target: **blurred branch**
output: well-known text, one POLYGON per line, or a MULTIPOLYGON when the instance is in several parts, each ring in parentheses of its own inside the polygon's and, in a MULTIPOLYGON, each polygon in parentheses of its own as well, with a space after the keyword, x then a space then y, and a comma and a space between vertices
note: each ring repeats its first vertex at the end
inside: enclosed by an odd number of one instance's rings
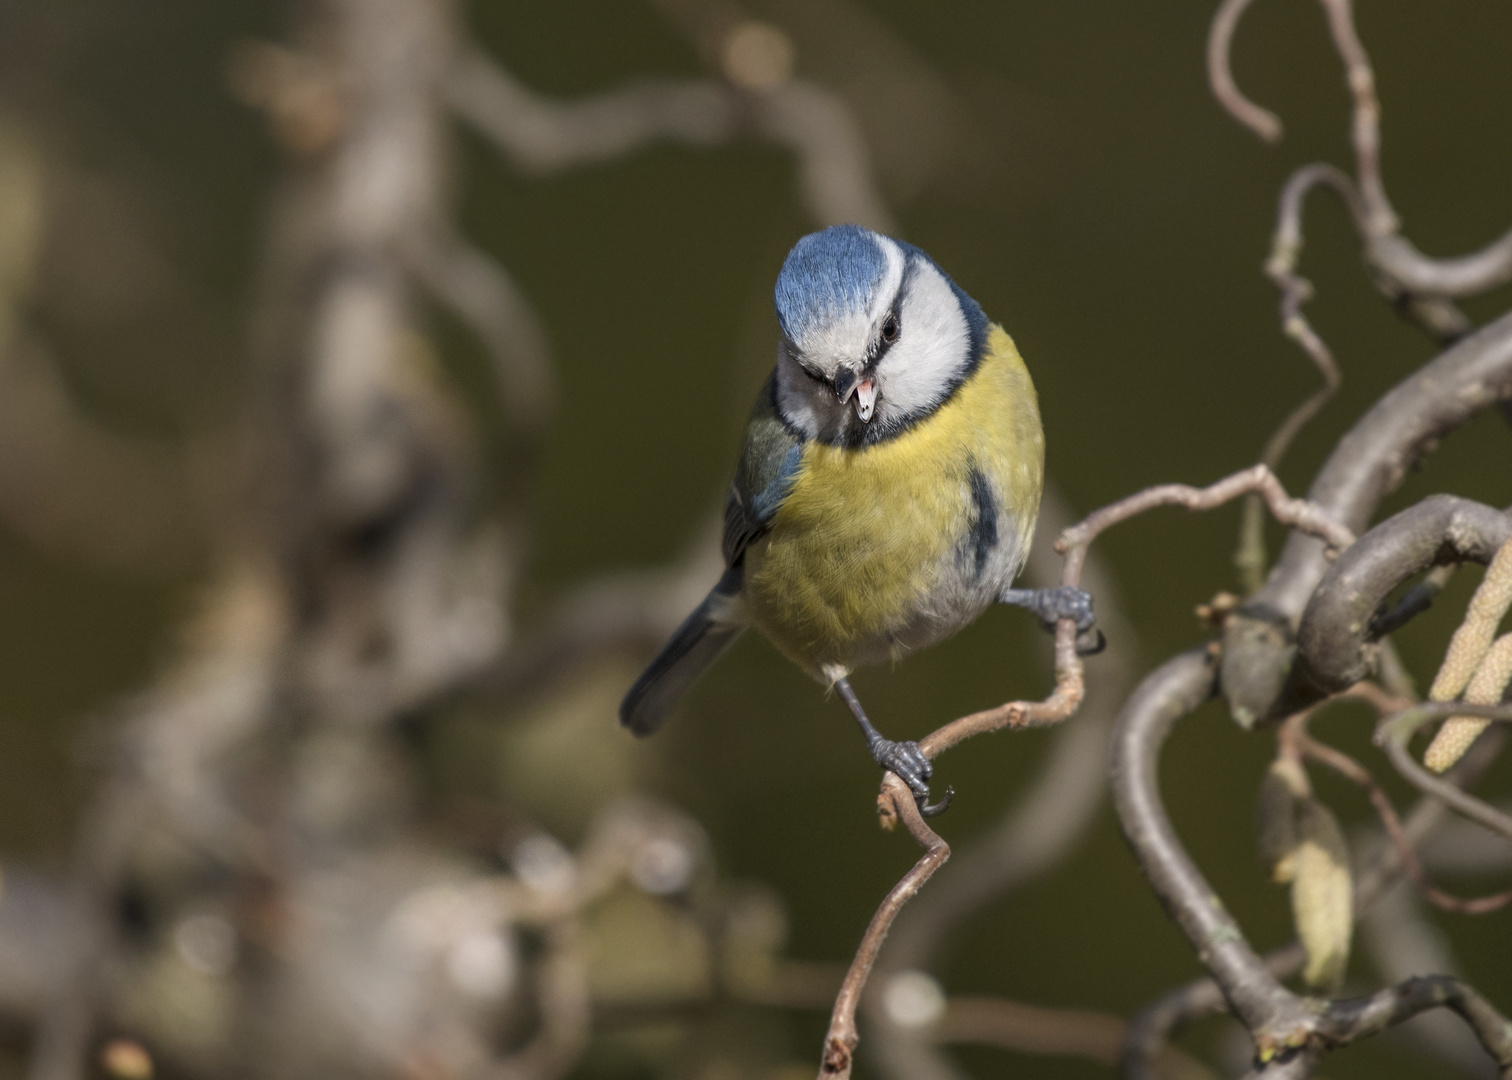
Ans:
MULTIPOLYGON (((1116 1016, 1084 1010, 1042 1008, 999 999, 972 997, 952 997, 933 1036, 939 1043, 966 1043, 996 1046, 1019 1053, 1080 1057, 1110 1066, 1117 1063, 1127 1024, 1116 1016)), ((1214 1074, 1198 1061, 1174 1047, 1164 1047, 1154 1067, 1159 1080, 1212 1080, 1214 1074)))
MULTIPOLYGON (((1450 943, 1411 884, 1403 882, 1387 890, 1368 911, 1362 912, 1359 926, 1362 951, 1367 953, 1378 976, 1387 984, 1401 982, 1421 972, 1460 975, 1450 943)), ((1470 1080, 1489 1080, 1498 1074, 1494 1064, 1488 1061, 1477 1039, 1457 1018, 1446 1013, 1432 1011, 1407 1022, 1399 1029, 1402 1038, 1470 1080)))
MULTIPOLYGON (((1402 302, 1410 315, 1441 340, 1452 341, 1471 329, 1468 322, 1447 299, 1477 295, 1512 280, 1512 230, 1471 255, 1442 259, 1426 257, 1399 232, 1400 222, 1386 194, 1380 166, 1380 109, 1372 66, 1354 24, 1352 0, 1319 0, 1327 18, 1330 34, 1342 62, 1353 102, 1351 140, 1355 158, 1356 181, 1349 184, 1352 215, 1366 247, 1365 259, 1386 294, 1402 302)), ((1278 140, 1282 124, 1273 114, 1253 104, 1240 92, 1231 75, 1229 56, 1238 19, 1253 0, 1224 0, 1214 17, 1208 39, 1209 84, 1221 105, 1243 124, 1270 142, 1278 140)))
POLYGON ((1284 989, 1252 950, 1237 924, 1216 899, 1215 893, 1181 845, 1160 800, 1156 772, 1159 752, 1174 723, 1208 699, 1215 689, 1216 670, 1208 649, 1201 648, 1180 654, 1152 673, 1132 696, 1119 719, 1113 743, 1112 780, 1115 802, 1126 838, 1154 890, 1195 948, 1235 1013, 1254 1036, 1260 1055, 1273 1055, 1306 1042, 1312 1017, 1299 998, 1284 989))
POLYGON ((602 162, 627 155, 647 145, 660 142, 706 147, 727 143, 739 127, 738 104, 732 89, 711 80, 649 80, 589 99, 568 103, 554 101, 529 89, 493 59, 474 49, 460 52, 445 81, 446 98, 459 116, 485 137, 515 165, 527 171, 545 173, 602 162))
POLYGON ((722 514, 710 517, 697 529, 681 558, 662 568, 626 571, 586 581, 562 595, 537 631, 509 650, 495 667, 479 674, 474 685, 478 692, 497 699, 515 698, 611 653, 637 649, 651 650, 662 643, 706 593, 709 581, 717 578, 722 565, 716 535, 723 522, 722 514))
POLYGON ((541 439, 552 420, 554 384, 546 335, 535 312, 507 270, 491 256, 439 225, 424 231, 411 248, 412 265, 428 289, 450 308, 478 338, 492 359, 499 398, 509 427, 531 442, 541 439))
POLYGON ((1268 142, 1277 142, 1282 136, 1282 123, 1275 114, 1255 104, 1240 90, 1232 74, 1230 53, 1240 17, 1254 0, 1222 0, 1210 25, 1206 51, 1207 72, 1211 89, 1221 106, 1237 120, 1268 142))
POLYGON ((1379 1032, 1430 1009, 1447 1008, 1458 1014, 1467 1023, 1505 1076, 1512 1076, 1512 1024, 1468 984, 1447 975, 1412 978, 1368 997, 1330 1003, 1319 1025, 1319 1035, 1331 1049, 1379 1032))
POLYGON ((1366 230, 1369 235, 1382 235, 1396 232, 1399 221, 1385 193, 1380 166, 1380 110, 1372 67, 1354 26, 1351 0, 1320 0, 1337 51, 1345 67, 1346 81, 1353 99, 1351 138, 1356 160, 1356 173, 1361 199, 1366 210, 1366 230))
POLYGON ((219 456, 219 449, 201 442, 182 451, 153 440, 117 434, 90 417, 75 399, 41 334, 36 329, 37 281, 50 236, 76 207, 67 201, 82 185, 60 181, 58 166, 4 115, 0 115, 0 517, 37 548, 111 566, 161 571, 179 569, 204 554, 210 530, 211 504, 190 462, 197 456, 219 456))
POLYGON ((754 135, 790 149, 797 160, 799 185, 809 212, 819 224, 852 223, 892 232, 892 219, 874 185, 868 149, 850 108, 831 91, 783 72, 745 87, 711 80, 646 81, 579 102, 557 103, 527 88, 495 61, 474 50, 460 55, 446 81, 448 99, 461 117, 488 138, 507 158, 529 171, 549 172, 619 157, 659 141, 702 148, 726 144, 741 135, 754 135))

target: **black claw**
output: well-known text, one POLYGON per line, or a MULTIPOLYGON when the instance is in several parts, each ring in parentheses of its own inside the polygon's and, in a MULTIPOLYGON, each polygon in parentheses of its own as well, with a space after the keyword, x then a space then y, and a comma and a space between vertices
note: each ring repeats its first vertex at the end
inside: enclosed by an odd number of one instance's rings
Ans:
POLYGON ((926 818, 937 816, 945 812, 951 804, 955 790, 948 784, 940 802, 932 804, 924 800, 916 800, 921 815, 926 818))
POLYGON ((1079 632, 1075 645, 1077 655, 1085 657, 1098 654, 1104 650, 1107 643, 1103 631, 1094 627, 1089 635, 1086 631, 1079 632))

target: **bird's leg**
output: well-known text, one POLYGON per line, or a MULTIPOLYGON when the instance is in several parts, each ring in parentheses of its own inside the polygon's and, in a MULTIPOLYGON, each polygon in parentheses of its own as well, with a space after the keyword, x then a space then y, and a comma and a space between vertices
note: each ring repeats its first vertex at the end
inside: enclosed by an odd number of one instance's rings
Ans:
POLYGON ((938 805, 929 803, 930 792, 928 782, 932 774, 932 764, 915 741, 895 741, 884 738, 868 718, 846 677, 842 676, 835 681, 835 688, 857 721, 867 742, 873 758, 881 767, 894 773, 907 784, 924 816, 934 816, 948 809, 954 790, 947 787, 944 797, 938 805))
POLYGON ((1035 614, 1047 631, 1054 633, 1057 621, 1063 618, 1074 618, 1077 628, 1077 651, 1079 655, 1091 655, 1102 651, 1106 643, 1103 633, 1096 628, 1092 596, 1083 590, 1068 586, 1059 586, 1052 588, 1026 589, 1007 588, 999 595, 999 602, 1024 608, 1035 614))

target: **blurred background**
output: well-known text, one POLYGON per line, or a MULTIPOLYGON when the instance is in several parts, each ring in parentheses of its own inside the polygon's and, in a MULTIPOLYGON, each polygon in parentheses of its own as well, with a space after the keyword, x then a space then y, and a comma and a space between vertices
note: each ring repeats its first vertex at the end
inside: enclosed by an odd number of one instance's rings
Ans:
MULTIPOLYGON (((1262 275, 1280 184, 1303 161, 1348 159, 1348 96, 1319 8, 1306 0, 1262 0, 1244 17, 1233 55, 1238 83, 1286 122, 1283 142, 1268 147, 1219 111, 1202 60, 1213 4, 895 2, 891 0, 218 1, 0 0, 0 1076, 457 1076, 793 1080, 813 1073, 837 982, 879 900, 917 856, 910 840, 877 830, 874 769, 842 708, 752 634, 712 671, 662 735, 640 744, 616 726, 615 705, 655 646, 717 576, 717 521, 747 408, 774 359, 773 278, 798 236, 841 219, 886 229, 928 250, 1017 340, 1041 393, 1056 526, 1156 481, 1209 482, 1246 465, 1319 376, 1278 330, 1275 291, 1262 275)), ((1085 1012, 1086 1045, 1053 1055, 947 1029, 945 1059, 961 1076, 1107 1077, 1107 1026, 1200 971, 1126 853, 1100 784, 1105 724, 1132 680, 1206 633, 1193 608, 1236 583, 1233 506, 1204 516, 1158 510, 1098 541, 1109 651, 1087 712, 1062 731, 992 735, 941 758, 935 777, 958 792, 939 828, 958 856, 930 887, 955 900, 898 927, 894 968, 925 968, 863 1019, 862 1074, 913 1077, 875 1025, 938 1023, 940 992, 1085 1012)), ((1408 237, 1435 256, 1476 249, 1506 229, 1512 177, 1512 8, 1486 0, 1363 5, 1357 16, 1383 99, 1384 172, 1408 237)), ((1178 731, 1162 763, 1166 797, 1183 839, 1259 948, 1291 939, 1289 904, 1254 853, 1252 795, 1275 744, 1209 707, 1178 731)), ((1343 390, 1297 441, 1280 472, 1295 493, 1368 403, 1437 351, 1371 287, 1345 215, 1321 198, 1307 215, 1311 316, 1344 370, 1343 390)), ((1025 614, 1002 610, 938 648, 854 680, 883 731, 915 738, 955 715, 1050 689, 1049 641, 1025 614)), ((1405 895, 1357 940, 1351 986, 1411 974, 1415 955, 1453 965, 1505 1011, 1512 1003, 1509 916, 1429 916, 1405 895)), ((1490 413, 1449 439, 1386 505, 1387 512, 1440 490, 1507 505, 1506 421, 1490 413)), ((1373 1039, 1328 1060, 1330 1077, 1487 1076, 1447 1022, 1373 1039)), ((1426 686, 1479 570, 1397 636, 1409 669, 1426 686)), ((1227 1021, 1208 1021, 1181 1043, 1221 1076, 1249 1054, 1227 1021)), ((1365 711, 1341 708, 1317 727, 1384 775, 1365 711)), ((1505 851, 1442 866, 1465 893, 1506 884, 1505 851)), ((1357 791, 1324 777, 1318 789, 1362 839, 1374 820, 1357 791)), ((1467 306, 1478 322, 1507 308, 1505 288, 1467 306)), ((1506 761, 1481 790, 1512 793, 1506 761)))

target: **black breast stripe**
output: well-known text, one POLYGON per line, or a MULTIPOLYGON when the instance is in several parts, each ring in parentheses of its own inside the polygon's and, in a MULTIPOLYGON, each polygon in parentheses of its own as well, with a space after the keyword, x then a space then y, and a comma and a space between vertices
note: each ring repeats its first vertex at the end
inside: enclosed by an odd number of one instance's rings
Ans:
POLYGON ((973 461, 969 469, 969 481, 975 512, 968 537, 973 551, 975 576, 979 579, 984 571, 988 559, 998 543, 997 517, 998 513, 994 495, 988 480, 973 461))

